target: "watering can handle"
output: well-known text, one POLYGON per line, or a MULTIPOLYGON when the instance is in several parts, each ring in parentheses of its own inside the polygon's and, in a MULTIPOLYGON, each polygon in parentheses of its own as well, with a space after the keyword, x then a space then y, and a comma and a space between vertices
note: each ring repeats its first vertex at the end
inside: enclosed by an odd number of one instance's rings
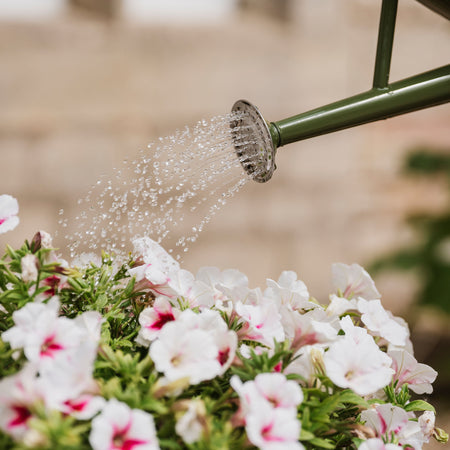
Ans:
POLYGON ((447 0, 417 0, 425 6, 437 13, 450 20, 450 2, 447 0))

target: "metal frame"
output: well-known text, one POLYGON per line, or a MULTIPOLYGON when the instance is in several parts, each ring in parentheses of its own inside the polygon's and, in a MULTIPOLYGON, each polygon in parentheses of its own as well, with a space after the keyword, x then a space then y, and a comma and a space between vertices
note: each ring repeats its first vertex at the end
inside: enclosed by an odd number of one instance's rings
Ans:
MULTIPOLYGON (((445 66, 389 84, 389 75, 397 10, 398 0, 383 0, 381 9, 376 56, 372 89, 368 91, 340 101, 282 120, 268 124, 273 143, 275 148, 294 142, 340 130, 445 103, 450 102, 450 65, 445 66)), ((418 0, 431 8, 440 6, 441 11, 435 11, 448 18, 450 7, 444 6, 440 0, 418 0)))

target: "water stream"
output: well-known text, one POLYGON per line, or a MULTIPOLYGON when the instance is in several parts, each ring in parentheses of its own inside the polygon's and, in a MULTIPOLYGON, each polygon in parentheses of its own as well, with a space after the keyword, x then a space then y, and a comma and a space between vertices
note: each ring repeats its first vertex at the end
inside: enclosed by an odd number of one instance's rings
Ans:
POLYGON ((242 188, 250 179, 243 169, 235 150, 232 133, 238 131, 241 144, 253 141, 247 130, 230 128, 230 122, 236 120, 241 113, 234 113, 198 122, 195 126, 178 131, 174 135, 162 138, 152 143, 132 161, 125 161, 108 176, 103 176, 91 188, 86 196, 78 201, 78 214, 70 218, 61 210, 60 224, 63 238, 72 258, 83 252, 99 253, 102 249, 124 261, 132 247, 131 242, 135 237, 148 236, 161 244, 179 260, 197 238, 206 225, 222 206, 242 188))

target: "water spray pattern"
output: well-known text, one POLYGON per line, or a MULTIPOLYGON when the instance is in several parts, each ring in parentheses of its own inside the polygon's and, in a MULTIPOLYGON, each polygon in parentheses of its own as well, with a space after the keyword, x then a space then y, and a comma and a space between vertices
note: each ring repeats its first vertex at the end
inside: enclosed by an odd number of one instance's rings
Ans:
MULTIPOLYGON (((237 135, 241 146, 254 142, 256 138, 248 128, 238 127, 230 128, 230 123, 235 123, 242 113, 234 113, 198 122, 194 127, 178 131, 172 136, 161 138, 148 146, 147 151, 141 151, 136 160, 123 162, 110 177, 103 176, 89 191, 86 197, 78 201, 81 211, 71 222, 76 231, 64 235, 72 257, 84 251, 103 249, 121 259, 126 258, 132 238, 148 236, 169 248, 171 253, 178 259, 198 237, 204 227, 224 204, 242 188, 250 178, 242 169, 241 161, 248 162, 248 156, 237 156, 235 148, 237 135)), ((69 221, 61 210, 60 226, 67 228, 69 221)))

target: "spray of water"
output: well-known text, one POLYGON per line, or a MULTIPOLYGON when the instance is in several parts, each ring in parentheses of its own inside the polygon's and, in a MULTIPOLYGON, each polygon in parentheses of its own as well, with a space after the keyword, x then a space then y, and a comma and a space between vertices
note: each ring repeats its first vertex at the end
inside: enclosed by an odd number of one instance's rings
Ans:
POLYGON ((154 142, 133 161, 124 161, 110 177, 104 176, 91 188, 86 196, 78 201, 79 213, 73 218, 66 217, 62 210, 59 224, 63 229, 63 237, 72 257, 84 252, 97 252, 102 249, 124 261, 130 248, 130 241, 137 237, 148 236, 165 246, 179 261, 217 211, 247 183, 250 178, 242 169, 241 164, 245 157, 237 154, 235 148, 236 135, 239 135, 240 144, 253 143, 255 139, 245 127, 229 126, 238 123, 241 113, 233 113, 198 122, 195 126, 177 132, 173 135, 154 142), (67 231, 69 222, 73 231, 67 231))

